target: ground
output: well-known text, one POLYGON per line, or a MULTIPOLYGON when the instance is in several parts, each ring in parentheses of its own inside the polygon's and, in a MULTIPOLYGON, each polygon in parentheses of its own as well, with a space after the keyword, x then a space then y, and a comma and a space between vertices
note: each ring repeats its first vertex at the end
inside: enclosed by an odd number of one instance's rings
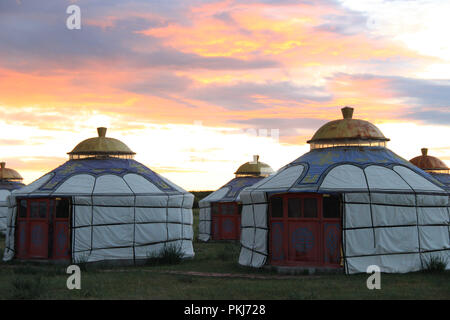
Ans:
MULTIPOLYGON (((224 300, 259 299, 273 300, 304 299, 450 299, 450 272, 431 273, 421 272, 406 274, 381 274, 381 290, 368 290, 366 286, 368 275, 364 274, 347 276, 343 274, 285 276, 264 270, 247 268, 238 265, 239 243, 223 243, 215 242, 205 243, 194 241, 194 249, 196 254, 195 259, 187 260, 175 265, 155 265, 128 267, 88 267, 82 270, 81 283, 81 290, 67 290, 66 283, 68 276, 65 266, 34 264, 36 263, 0 263, 0 299, 194 299, 207 300, 220 299, 224 300)), ((0 238, 0 257, 3 253, 4 239, 0 238)), ((198 212, 195 212, 195 225, 198 221, 198 212)))

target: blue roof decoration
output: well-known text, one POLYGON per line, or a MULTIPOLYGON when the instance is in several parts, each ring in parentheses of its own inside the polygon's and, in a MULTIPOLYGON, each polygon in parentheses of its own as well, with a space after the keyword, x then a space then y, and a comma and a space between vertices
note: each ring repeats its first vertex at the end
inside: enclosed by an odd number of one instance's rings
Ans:
POLYGON ((223 186, 222 185, 221 189, 226 187, 231 188, 223 198, 218 201, 223 202, 232 202, 236 201, 238 196, 243 189, 256 183, 264 178, 265 177, 238 177, 231 180, 223 186))
POLYGON ((21 188, 25 186, 23 183, 15 181, 12 181, 0 180, 0 190, 15 190, 21 188))
POLYGON ((432 176, 442 183, 443 183, 446 189, 450 191, 450 174, 436 173, 430 173, 431 175, 432 176))
POLYGON ((318 149, 314 149, 290 163, 287 167, 300 164, 305 165, 305 169, 299 180, 295 183, 294 187, 298 188, 303 187, 309 187, 313 192, 317 190, 325 177, 326 173, 338 165, 349 164, 355 165, 364 168, 370 165, 379 165, 391 168, 396 165, 401 165, 407 167, 415 172, 431 181, 439 186, 443 187, 442 183, 435 179, 429 174, 413 165, 408 161, 386 148, 381 147, 340 146, 342 147, 334 147, 318 149))
POLYGON ((71 160, 68 161, 59 167, 49 173, 54 175, 49 181, 38 189, 42 191, 54 191, 65 181, 74 175, 87 174, 97 177, 106 174, 116 175, 122 177, 127 174, 134 173, 139 175, 145 178, 155 185, 161 190, 167 192, 176 192, 178 191, 166 183, 160 176, 150 169, 135 160, 129 159, 110 158, 106 159, 93 159, 71 160))

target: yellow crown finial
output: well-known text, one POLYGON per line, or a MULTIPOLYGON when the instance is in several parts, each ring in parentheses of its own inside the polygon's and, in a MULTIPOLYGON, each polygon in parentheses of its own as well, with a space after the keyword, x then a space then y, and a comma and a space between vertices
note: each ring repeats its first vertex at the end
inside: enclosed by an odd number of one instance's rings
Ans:
POLYGON ((355 109, 347 106, 343 108, 342 107, 341 111, 344 119, 352 119, 353 114, 354 110, 355 109))
POLYGON ((428 152, 428 148, 422 148, 421 151, 423 156, 427 156, 428 152))
POLYGON ((99 127, 98 129, 97 127, 98 135, 99 137, 103 137, 103 139, 106 135, 107 128, 105 127, 99 127))

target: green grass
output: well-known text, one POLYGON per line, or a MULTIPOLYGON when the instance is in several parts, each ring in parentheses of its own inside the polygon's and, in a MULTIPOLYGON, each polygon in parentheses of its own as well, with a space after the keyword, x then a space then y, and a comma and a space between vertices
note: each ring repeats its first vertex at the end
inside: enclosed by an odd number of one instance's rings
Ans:
MULTIPOLYGON (((286 277, 282 279, 272 278, 281 276, 265 270, 246 268, 238 265, 237 261, 240 247, 238 242, 213 242, 205 243, 194 241, 195 258, 171 265, 153 265, 122 267, 106 267, 88 268, 81 273, 81 290, 68 290, 66 286, 67 276, 65 266, 13 262, 9 263, 0 263, 0 299, 192 299, 211 300, 218 299, 227 300, 266 299, 272 300, 325 299, 450 299, 450 272, 428 273, 421 272, 406 274, 381 274, 381 290, 368 290, 366 286, 367 274, 347 276, 343 274, 286 277), (237 276, 224 278, 195 276, 167 272, 188 272, 231 273, 237 276), (264 276, 268 279, 254 279, 242 278, 240 274, 264 276)), ((0 250, 3 251, 4 241, 0 238, 0 250)), ((198 214, 196 210, 194 223, 198 224, 198 214)))

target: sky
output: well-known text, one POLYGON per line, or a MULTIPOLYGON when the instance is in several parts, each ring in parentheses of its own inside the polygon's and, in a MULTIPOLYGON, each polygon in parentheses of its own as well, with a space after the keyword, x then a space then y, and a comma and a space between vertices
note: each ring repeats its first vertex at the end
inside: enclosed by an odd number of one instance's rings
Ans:
POLYGON ((187 190, 215 190, 232 178, 237 168, 257 155, 276 170, 310 150, 307 142, 317 129, 328 121, 341 118, 340 108, 347 105, 355 108, 354 117, 372 122, 390 139, 389 148, 406 159, 418 156, 423 147, 450 166, 450 25, 450 0, 194 0, 186 1, 164 0, 1 0, 0 8, 0 159, 21 173, 28 184, 68 160, 68 154, 80 141, 97 135, 96 127, 108 126, 107 136, 120 139, 135 152, 137 160, 187 190), (69 30, 66 25, 67 7, 74 4, 81 9, 81 29, 69 30))

